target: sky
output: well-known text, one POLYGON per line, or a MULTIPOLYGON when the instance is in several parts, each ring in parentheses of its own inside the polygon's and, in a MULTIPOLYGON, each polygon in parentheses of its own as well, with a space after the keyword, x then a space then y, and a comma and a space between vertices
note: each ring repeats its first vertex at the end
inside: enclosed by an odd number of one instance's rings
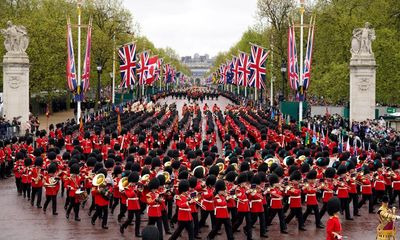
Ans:
POLYGON ((181 56, 193 56, 196 52, 201 55, 208 54, 212 57, 219 52, 229 50, 230 47, 240 40, 242 33, 252 26, 256 24, 256 10, 257 0, 123 0, 124 5, 132 14, 135 22, 138 22, 140 26, 140 35, 144 35, 158 47, 171 47, 181 56))

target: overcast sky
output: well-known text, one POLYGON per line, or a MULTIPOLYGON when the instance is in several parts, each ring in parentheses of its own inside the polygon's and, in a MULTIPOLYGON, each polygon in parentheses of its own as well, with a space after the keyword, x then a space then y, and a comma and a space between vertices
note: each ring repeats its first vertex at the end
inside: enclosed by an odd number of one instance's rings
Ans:
POLYGON ((256 24, 256 4, 257 0, 123 0, 125 5, 132 13, 135 21, 140 24, 141 35, 145 35, 154 43, 156 47, 170 47, 177 51, 180 56, 192 55, 195 53, 202 55, 207 53, 211 56, 215 56, 219 51, 227 51, 235 43, 239 40, 243 32, 247 30, 249 26, 256 24))

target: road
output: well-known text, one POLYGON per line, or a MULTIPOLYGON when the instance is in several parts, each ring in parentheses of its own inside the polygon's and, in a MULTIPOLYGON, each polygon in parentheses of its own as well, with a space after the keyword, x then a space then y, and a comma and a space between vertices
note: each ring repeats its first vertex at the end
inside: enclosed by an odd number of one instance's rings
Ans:
MULTIPOLYGON (((135 227, 129 226, 124 235, 119 234, 119 225, 117 221, 117 212, 113 215, 109 214, 109 230, 102 230, 99 221, 92 227, 86 208, 80 211, 81 222, 75 222, 72 215, 69 221, 65 217, 65 212, 63 208, 65 198, 58 197, 58 216, 52 216, 50 209, 46 215, 42 210, 31 206, 29 202, 21 196, 17 195, 15 187, 14 178, 4 180, 0 180, 0 204, 1 208, 0 215, 0 239, 36 239, 41 240, 52 239, 83 239, 87 240, 92 239, 135 239, 133 232, 135 227)), ((343 234, 350 240, 370 240, 375 239, 375 230, 378 222, 376 214, 368 214, 366 205, 361 210, 361 217, 356 217, 354 221, 347 221, 342 217, 343 234)), ((269 239, 290 240, 295 239, 300 240, 321 239, 325 239, 325 229, 315 229, 313 216, 310 216, 306 223, 307 232, 297 232, 297 223, 295 220, 290 223, 288 227, 289 234, 285 235, 280 234, 278 218, 274 218, 273 225, 268 228, 269 239)), ((229 102, 227 99, 219 98, 219 101, 205 101, 211 107, 215 102, 223 110, 229 102)), ((185 101, 168 98, 160 101, 169 102, 176 101, 178 109, 180 112, 185 101)), ((203 227, 201 236, 205 239, 210 229, 203 227)), ((253 231, 254 239, 260 239, 258 233, 258 224, 253 231)), ((235 233, 235 239, 245 239, 243 232, 235 233)), ((224 231, 222 231, 222 234, 215 239, 220 240, 226 239, 224 231)), ((185 240, 188 238, 184 231, 180 239, 185 240)), ((143 219, 142 227, 147 224, 147 220, 143 219)), ((327 222, 327 216, 324 216, 323 223, 327 222)), ((165 235, 163 239, 168 239, 169 235, 165 235)), ((201 110, 204 105, 200 104, 201 110)), ((42 199, 42 204, 44 203, 44 199, 42 199)))

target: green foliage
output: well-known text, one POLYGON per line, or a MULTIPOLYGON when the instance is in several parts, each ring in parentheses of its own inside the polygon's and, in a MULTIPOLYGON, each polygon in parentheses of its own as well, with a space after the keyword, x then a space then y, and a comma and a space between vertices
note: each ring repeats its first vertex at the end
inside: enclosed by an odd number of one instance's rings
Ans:
MULTIPOLYGON (((77 47, 77 6, 75 0, 0 0, 0 28, 4 28, 8 19, 18 25, 24 25, 27 29, 30 41, 27 51, 31 63, 30 72, 30 92, 34 95, 46 90, 46 100, 55 98, 60 92, 64 93, 67 88, 66 83, 66 27, 67 17, 69 17, 73 26, 72 32, 74 41, 75 57, 76 63, 78 58, 77 47)), ((103 70, 102 79, 102 86, 111 86, 111 79, 109 75, 112 71, 114 44, 113 40, 115 35, 115 47, 131 42, 137 42, 138 51, 150 50, 151 54, 158 55, 184 73, 189 74, 188 68, 180 63, 176 53, 171 49, 157 49, 152 42, 143 36, 135 36, 136 30, 133 23, 133 17, 129 11, 123 8, 122 0, 97 0, 95 1, 84 1, 82 8, 82 25, 87 25, 91 16, 93 20, 91 62, 91 89, 95 88, 97 77, 96 65, 100 64, 103 70)), ((81 33, 81 60, 82 68, 86 41, 87 29, 83 27, 81 33)), ((6 54, 1 37, 0 56, 6 54)), ((117 70, 116 79, 116 85, 121 80, 117 70)), ((116 69, 119 65, 118 57, 116 54, 116 69)), ((2 81, 2 71, 0 71, 0 80, 2 81)))

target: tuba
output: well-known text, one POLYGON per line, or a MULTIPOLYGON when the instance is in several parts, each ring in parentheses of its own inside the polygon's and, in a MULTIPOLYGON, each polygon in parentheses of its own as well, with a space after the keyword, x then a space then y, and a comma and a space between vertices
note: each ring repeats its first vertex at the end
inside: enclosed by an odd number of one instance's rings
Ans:
POLYGON ((146 174, 142 176, 141 177, 139 181, 142 185, 146 185, 148 184, 150 180, 150 175, 148 174, 146 174))
POLYGON ((225 165, 222 163, 220 162, 215 165, 219 167, 219 174, 222 174, 225 169, 225 165))
POLYGON ((118 184, 119 191, 122 192, 128 187, 129 183, 128 181, 128 177, 124 177, 122 178, 121 178, 118 184))
POLYGON ((106 185, 106 178, 104 174, 100 173, 100 174, 95 175, 92 181, 92 185, 98 187, 102 185, 106 185))
POLYGON ((275 163, 279 165, 280 167, 280 163, 279 159, 275 158, 269 158, 264 161, 268 166, 269 167, 271 167, 272 164, 275 163))

